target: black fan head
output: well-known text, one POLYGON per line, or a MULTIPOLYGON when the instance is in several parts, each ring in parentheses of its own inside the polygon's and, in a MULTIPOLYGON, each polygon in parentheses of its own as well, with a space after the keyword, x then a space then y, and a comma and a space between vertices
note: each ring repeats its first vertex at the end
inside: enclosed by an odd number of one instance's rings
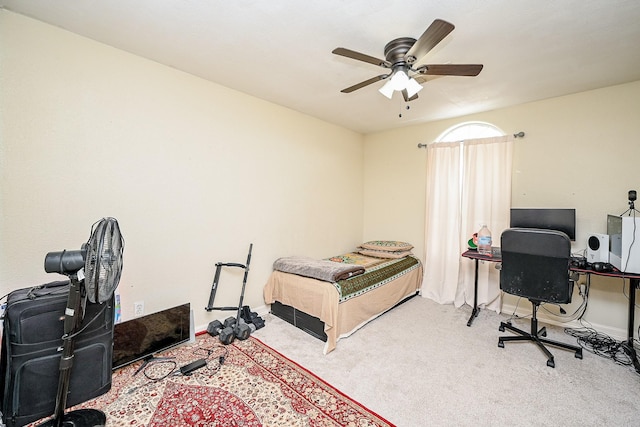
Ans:
POLYGON ((124 243, 117 220, 113 218, 108 217, 100 220, 92 227, 92 232, 86 247, 85 276, 84 280, 88 300, 93 303, 102 303, 110 299, 118 285, 122 271, 124 243))

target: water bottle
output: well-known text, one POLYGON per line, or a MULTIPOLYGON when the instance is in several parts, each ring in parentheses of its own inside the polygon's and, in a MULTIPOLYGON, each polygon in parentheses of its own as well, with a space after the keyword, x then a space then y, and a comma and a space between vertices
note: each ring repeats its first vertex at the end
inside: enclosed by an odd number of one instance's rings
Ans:
POLYGON ((492 256, 492 249, 491 251, 492 244, 491 231, 484 224, 478 233, 478 253, 481 255, 492 256))

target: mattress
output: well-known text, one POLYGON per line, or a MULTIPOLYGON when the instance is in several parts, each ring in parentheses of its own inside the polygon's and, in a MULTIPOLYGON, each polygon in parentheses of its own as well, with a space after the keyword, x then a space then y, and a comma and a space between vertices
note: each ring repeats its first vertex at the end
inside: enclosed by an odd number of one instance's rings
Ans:
MULTIPOLYGON (((335 349, 338 341, 350 335, 370 321, 392 308, 402 301, 419 292, 422 283, 423 269, 421 262, 413 256, 407 256, 399 259, 391 259, 361 260, 368 263, 365 273, 345 280, 330 282, 279 271, 273 271, 264 288, 264 297, 267 304, 277 303, 294 308, 293 314, 286 314, 298 324, 297 313, 303 313, 311 318, 316 318, 322 323, 322 331, 327 336, 323 352, 326 354, 335 349)), ((316 323, 312 335, 320 335, 316 323)))

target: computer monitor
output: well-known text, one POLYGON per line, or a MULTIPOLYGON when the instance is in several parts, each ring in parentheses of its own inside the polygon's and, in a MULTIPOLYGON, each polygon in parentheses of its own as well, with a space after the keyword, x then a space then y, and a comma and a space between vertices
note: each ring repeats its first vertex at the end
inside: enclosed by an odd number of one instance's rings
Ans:
POLYGON ((558 230, 567 234, 571 241, 575 241, 576 219, 575 209, 571 208, 511 208, 510 227, 515 228, 532 228, 558 230))

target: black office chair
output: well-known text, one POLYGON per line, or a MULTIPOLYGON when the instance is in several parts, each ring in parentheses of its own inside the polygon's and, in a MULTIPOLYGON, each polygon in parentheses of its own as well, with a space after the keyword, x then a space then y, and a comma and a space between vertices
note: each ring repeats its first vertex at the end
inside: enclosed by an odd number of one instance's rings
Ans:
POLYGON ((575 352, 575 358, 583 359, 581 347, 547 339, 545 326, 538 330, 537 312, 541 303, 567 304, 571 302, 573 286, 569 270, 571 248, 568 236, 561 231, 524 228, 512 228, 504 231, 501 236, 501 245, 502 263, 500 273, 500 287, 504 292, 529 299, 533 307, 533 314, 531 320, 531 332, 529 333, 515 327, 510 322, 501 322, 499 330, 503 332, 507 328, 520 336, 499 336, 498 346, 504 348, 504 341, 534 341, 547 357, 547 365, 555 368, 554 357, 543 344, 547 344, 575 352))

